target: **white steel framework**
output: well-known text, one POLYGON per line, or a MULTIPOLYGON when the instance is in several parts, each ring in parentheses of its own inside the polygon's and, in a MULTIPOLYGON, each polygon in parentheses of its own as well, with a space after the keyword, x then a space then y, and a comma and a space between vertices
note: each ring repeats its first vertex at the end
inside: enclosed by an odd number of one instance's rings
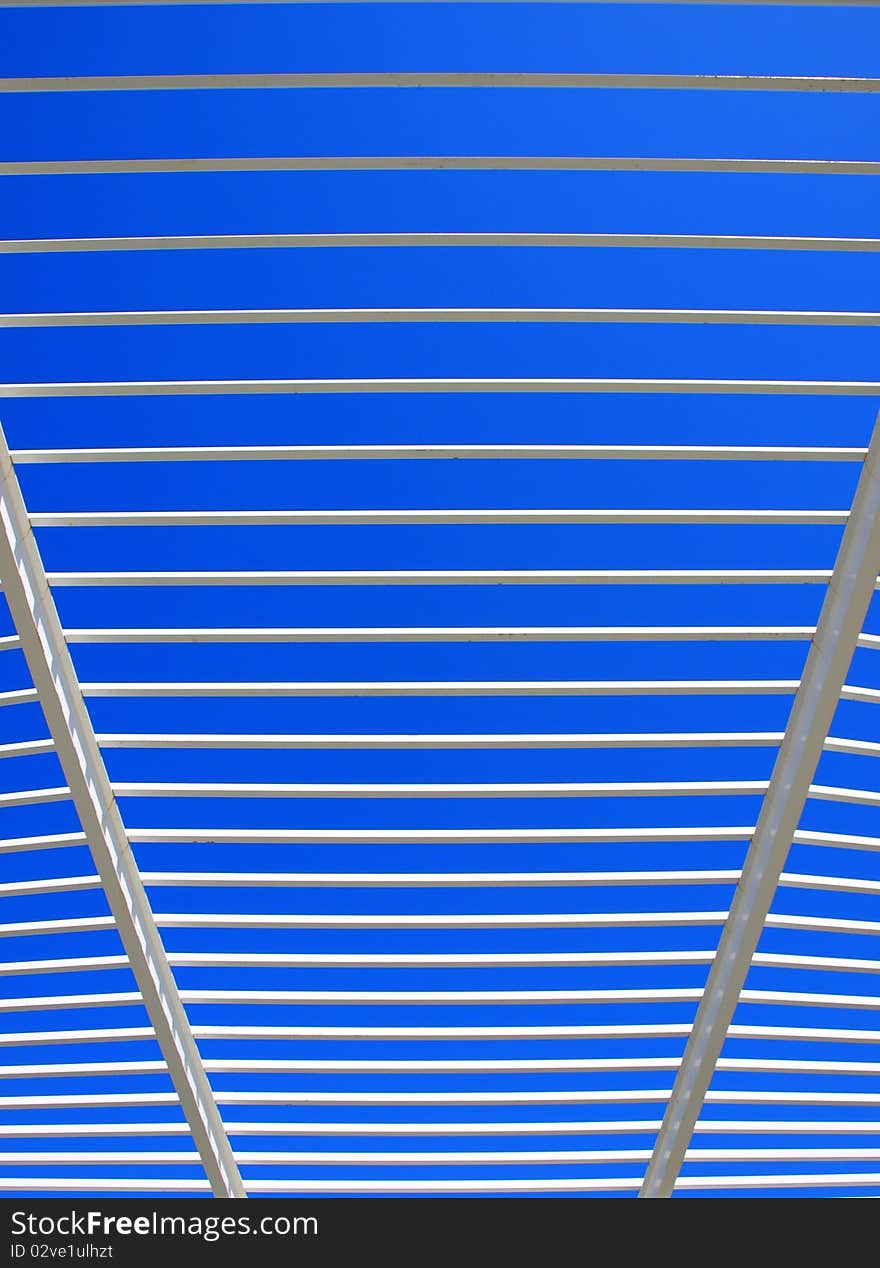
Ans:
MULTIPOLYGON (((827 427, 817 443, 714 443, 713 409, 858 409, 863 442, 880 393, 876 372, 835 374, 820 357, 814 366, 702 377, 538 374, 456 373, 297 374, 149 367, 139 379, 101 371, 0 383, 14 411, 117 407, 243 409, 236 435, 164 444, 74 426, 10 449, 0 431, 0 582, 13 627, 0 636, 10 731, 0 750, 15 787, 0 794, 11 828, 0 841, 8 871, 4 979, 0 1112, 28 1113, 33 1121, 0 1120, 0 1189, 11 1193, 452 1194, 880 1191, 880 1041, 877 955, 880 835, 870 835, 880 740, 853 722, 880 701, 867 669, 880 637, 865 628, 880 569, 880 419, 868 445, 827 427), (308 543, 327 531, 346 543, 460 529, 598 532, 602 548, 631 531, 650 553, 550 566, 425 566, 417 552, 400 567, 313 563, 308 543), (654 506, 650 496, 487 506, 418 494, 421 471, 565 470, 574 461, 586 482, 596 463, 660 470, 689 466, 693 498, 654 506), (538 444, 507 425, 521 396, 541 405, 697 404, 709 443, 563 439, 542 425, 538 444), (458 408, 504 409, 502 439, 399 439, 369 430, 384 408, 429 406, 435 396, 458 408), (789 552, 763 566, 653 566, 651 534, 731 531, 747 544, 772 531, 789 552), (834 472, 846 492, 766 508, 753 495, 701 500, 700 473, 723 471, 737 491, 739 464, 782 487, 789 475, 834 472), (356 407, 368 422, 351 440, 286 426, 280 442, 260 443, 262 400, 293 409, 356 407), (330 469, 364 462, 376 496, 333 496, 327 505, 260 504, 278 469, 331 491, 330 469), (57 506, 60 471, 98 501, 167 470, 187 491, 187 506, 57 506), (208 543, 267 530, 286 543, 281 566, 260 566, 251 548, 216 560, 208 543), (622 604, 603 625, 557 617, 552 595, 622 604), (236 504, 200 499, 193 478, 223 463, 236 504), (757 588, 767 597, 758 617, 717 614, 757 588), (385 465, 404 463, 404 503, 381 493, 385 465), (455 611, 460 596, 502 596, 489 617, 455 611), (716 762, 717 777, 668 777, 692 756, 716 762), (698 667, 665 671, 661 652, 686 646, 698 667), (449 598, 449 623, 409 597, 449 598), (551 594, 543 624, 525 606, 551 594), (136 566, 106 544, 130 540, 136 566), (459 649, 487 668, 459 672, 459 649), (572 1167, 556 1177, 516 1169, 572 1167), (249 1137, 285 1138, 269 1150, 249 1137), (854 499, 844 477, 861 470, 854 499)), ((880 312, 832 300, 659 306, 653 296, 627 303, 417 303, 371 296, 325 307, 287 294, 262 306, 147 297, 0 314, 3 339, 224 338, 226 334, 380 337, 401 348, 422 329, 580 334, 700 336, 874 338, 880 312)), ((186 267, 190 252, 305 254, 445 252, 557 251, 691 254, 870 263, 880 236, 483 229, 85 235, 3 238, 0 256, 36 269, 68 257, 186 267)), ((876 155, 753 157, 733 146, 713 154, 474 154, 326 153, 197 155, 29 156, 0 161, 10 189, 24 180, 174 182, 280 173, 532 173, 669 174, 669 180, 877 178, 876 155)), ((870 75, 326 69, 312 72, 55 75, 0 78, 0 97, 90 95, 224 92, 234 109, 250 94, 399 90, 403 104, 423 90, 540 92, 763 93, 782 103, 816 95, 871 108, 880 80, 870 75)), ((83 0, 13 0, 23 10, 78 4, 83 0)), ((85 0, 86 6, 157 5, 167 0, 85 0)), ((837 6, 845 0, 757 0, 837 6)))

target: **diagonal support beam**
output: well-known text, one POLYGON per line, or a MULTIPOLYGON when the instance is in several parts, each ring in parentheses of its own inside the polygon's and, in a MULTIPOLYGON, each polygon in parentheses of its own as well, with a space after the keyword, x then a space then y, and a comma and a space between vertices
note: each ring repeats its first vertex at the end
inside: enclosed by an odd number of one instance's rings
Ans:
POLYGON ((114 796, 63 633, 5 439, 0 428, 0 571, 4 592, 72 798, 142 997, 214 1195, 220 1197, 247 1197, 170 967, 169 965, 114 796))
POLYGON ((670 1197, 718 1060, 815 774, 880 570, 880 421, 878 417, 809 654, 731 908, 639 1195, 643 1197, 670 1197))

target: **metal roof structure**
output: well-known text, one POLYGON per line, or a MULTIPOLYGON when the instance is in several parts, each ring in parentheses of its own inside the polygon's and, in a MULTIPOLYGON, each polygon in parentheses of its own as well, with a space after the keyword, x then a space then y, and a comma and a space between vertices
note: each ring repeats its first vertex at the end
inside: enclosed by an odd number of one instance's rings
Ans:
MULTIPOLYGON (((0 108, 13 112, 0 166, 4 180, 0 507, 3 812, 0 1188, 5 1193, 634 1195, 880 1193, 880 1083, 876 938, 880 930, 880 663, 880 437, 876 230, 879 76, 806 66, 687 69, 711 39, 713 13, 753 35, 772 4, 662 5, 667 43, 628 58, 617 37, 631 5, 516 4, 506 40, 559 39, 552 66, 511 67, 492 4, 455 65, 431 69, 480 5, 271 2, 257 23, 249 0, 0 0, 12 37, 0 64, 0 108), (354 68, 367 21, 394 45, 384 65, 354 68), (672 125, 717 139, 715 153, 663 152, 672 125), (61 24, 51 48, 20 53, 44 8, 61 24), (458 144, 428 156, 404 148, 416 129, 458 144), (598 138, 569 145, 588 98, 598 138), (185 43, 216 12, 215 48, 185 43), (777 151, 795 135, 815 136, 815 154, 777 151), (739 134, 766 138, 762 157, 736 151, 739 134), (423 47, 423 66, 398 64, 409 39, 423 47), (573 39, 595 20, 593 49, 573 39), (419 21, 394 35, 408 4, 419 21)), ((880 4, 812 2, 814 41, 836 17, 859 60, 858 32, 880 32, 880 4)))

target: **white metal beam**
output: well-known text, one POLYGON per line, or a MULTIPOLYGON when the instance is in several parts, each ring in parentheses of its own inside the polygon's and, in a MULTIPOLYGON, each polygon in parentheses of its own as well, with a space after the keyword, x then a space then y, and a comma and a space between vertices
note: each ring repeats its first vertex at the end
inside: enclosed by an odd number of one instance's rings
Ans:
POLYGON ((68 800, 71 796, 70 790, 65 786, 60 787, 26 790, 7 793, 0 793, 0 808, 14 808, 23 806, 52 803, 68 800))
MULTIPOLYGON (((337 914, 219 913, 189 912, 155 913, 157 928, 196 929, 300 930, 321 929, 443 929, 626 928, 691 927, 723 925, 727 917, 727 911, 682 911, 665 912, 535 913, 426 914, 337 914)), ((0 924, 0 938, 98 932, 116 929, 112 915, 0 924)), ((770 914, 765 928, 815 932, 835 932, 869 936, 880 936, 880 921, 854 920, 807 915, 770 914)), ((738 1029, 732 1025, 731 1034, 738 1029)))
MULTIPOLYGON (((380 784, 376 783, 277 784, 247 783, 113 783, 113 792, 117 798, 333 798, 507 798, 598 797, 761 796, 768 787, 768 780, 745 781, 666 782, 646 783, 523 783, 519 784, 419 783, 380 784)), ((58 798, 48 795, 60 790, 43 790, 27 796, 32 800, 53 800, 58 798)), ((873 795, 880 801, 880 794, 873 795)))
POLYGON ((857 805, 876 807, 880 806, 880 793, 872 790, 856 789, 814 784, 810 786, 809 795, 811 799, 841 802, 857 805))
MULTIPOLYGON (((278 888, 285 887, 421 888, 446 887, 563 887, 684 885, 737 885, 741 872, 730 870, 702 870, 652 871, 559 872, 405 873, 338 873, 142 872, 143 882, 146 886, 186 887, 194 886, 278 888)), ((813 878, 798 878, 795 887, 827 888, 827 878, 819 878, 815 884, 807 885, 813 878)), ((840 890, 847 892, 861 892, 861 882, 841 881, 840 890)), ((880 893, 880 882, 872 882, 864 892, 880 893)), ((58 889, 73 888, 68 882, 60 882, 58 889)), ((97 887, 85 880, 78 888, 97 887)), ((18 886, 14 892, 35 892, 18 886)), ((232 833, 231 839, 247 840, 232 833)))
MULTIPOLYGON (((215 1074, 275 1074, 279 1075, 345 1073, 366 1075, 384 1073, 395 1075, 420 1074, 455 1074, 640 1073, 678 1069, 681 1057, 601 1058, 417 1060, 276 1059, 205 1058, 205 1068, 215 1074)), ((19 1065, 4 1064, 0 1069, 0 1079, 21 1078, 67 1078, 103 1076, 162 1075, 168 1072, 162 1060, 133 1060, 19 1065)), ((840 1073, 875 1075, 880 1071, 880 1063, 753 1061, 744 1060, 728 1067, 736 1071, 840 1073)))
MULTIPOLYGON (((792 380, 736 379, 533 377, 475 378, 433 378, 221 379, 23 382, 0 382, 0 399, 43 398, 251 395, 522 394, 701 395, 880 396, 880 380, 792 380)), ((0 164, 0 177, 5 173, 4 164, 0 164)), ((880 175, 880 162, 874 165, 880 175)))
MULTIPOLYGON (((613 967, 679 967, 711 964, 715 953, 711 950, 669 951, 479 953, 325 953, 167 952, 168 962, 175 968, 195 968, 199 967, 269 969, 309 968, 429 968, 613 967)), ((0 976, 10 976, 119 970, 129 968, 125 955, 107 955, 0 962, 0 976)), ((771 967, 846 969, 850 971, 880 972, 880 960, 824 960, 818 957, 771 956, 765 958, 771 967)))
POLYGON ((35 688, 23 688, 0 693, 0 707, 29 703, 39 703, 39 695, 35 688))
MULTIPOLYGON (((531 1041, 687 1038, 691 1028, 689 1023, 656 1024, 519 1026, 364 1026, 193 1025, 193 1032, 197 1039, 207 1041, 321 1041, 344 1042, 430 1041, 435 1042, 471 1040, 494 1041, 527 1040, 531 1041)), ((730 1027, 730 1038, 804 1043, 805 1042, 880 1045, 880 1029, 858 1029, 741 1025, 730 1027)), ((117 1027, 70 1030, 6 1032, 0 1036, 0 1046, 9 1047, 141 1041, 155 1037, 149 1027, 117 1027)), ((880 1122, 875 1128, 880 1135, 880 1122)))
POLYGON ((880 880, 806 874, 801 874, 782 872, 779 877, 779 885, 784 888, 823 890, 830 892, 853 893, 880 897, 880 880))
POLYGON ((239 587, 288 586, 507 585, 617 585, 626 586, 683 585, 826 585, 831 577, 831 569, 790 569, 629 569, 625 570, 545 569, 394 570, 386 569, 354 570, 267 570, 232 571, 228 570, 154 571, 79 571, 49 572, 48 581, 52 587, 239 587))
POLYGON ((179 446, 20 449, 11 452, 15 465, 129 462, 163 462, 381 460, 523 460, 702 461, 863 462, 867 451, 859 447, 821 446, 689 445, 518 444, 457 445, 457 444, 368 445, 273 445, 179 446))
MULTIPOLYGON (((291 1058, 269 1059, 205 1058, 205 1068, 213 1074, 303 1074, 342 1073, 439 1074, 472 1073, 480 1074, 613 1073, 640 1073, 667 1071, 681 1066, 681 1056, 590 1058, 465 1059, 396 1060, 388 1059, 309 1059, 291 1058)), ((864 1061, 764 1059, 744 1058, 720 1058, 719 1070, 744 1073, 838 1075, 875 1078, 880 1072, 880 1061, 864 1061)), ((165 1074, 168 1070, 162 1060, 134 1060, 0 1066, 0 1079, 14 1078, 73 1077, 107 1074, 113 1076, 165 1074)))
MULTIPOLYGON (((555 749, 581 748, 586 749, 776 747, 781 741, 783 732, 704 732, 676 733, 648 732, 644 733, 536 733, 460 734, 446 733, 424 734, 199 734, 173 733, 100 733, 97 738, 101 748, 244 749, 555 749)), ((880 755, 880 744, 838 740, 826 746, 840 752, 880 755)), ((26 748, 30 751, 45 751, 34 746, 12 745, 11 749, 26 748)), ((0 746, 0 758, 13 755, 0 746)))
POLYGON ((831 848, 839 848, 870 852, 880 852, 880 837, 872 837, 860 835, 821 832, 798 829, 795 833, 793 839, 796 843, 831 848))
MULTIPOLYGON (((297 1026, 193 1026, 194 1033, 199 1040, 284 1040, 375 1041, 412 1040, 451 1041, 476 1039, 506 1041, 514 1039, 554 1040, 569 1039, 686 1038, 690 1028, 687 1024, 676 1023, 667 1025, 579 1026, 373 1027, 297 1026)), ((0 1037, 3 1046, 42 1046, 73 1043, 94 1043, 139 1041, 153 1037, 148 1027, 119 1027, 115 1028, 21 1032, 7 1032, 0 1037)), ((792 1037, 810 1036, 810 1031, 796 1031, 792 1037)), ((875 1032, 832 1032, 830 1034, 870 1034, 875 1032)), ((770 1037, 777 1037, 770 1027, 770 1037)))
MULTIPOLYGON (((240 1166, 270 1167, 375 1166, 403 1168, 413 1166, 450 1167, 561 1165, 611 1165, 646 1161, 650 1156, 650 1148, 622 1149, 456 1150, 436 1149, 415 1151, 333 1150, 304 1151, 254 1150, 235 1151, 240 1166)), ((42 1148, 38 1150, 0 1150, 0 1166, 69 1166, 120 1165, 190 1166, 199 1159, 196 1152, 180 1150, 63 1150, 42 1148)), ((880 1163, 880 1147, 854 1147, 796 1148, 766 1145, 760 1148, 689 1148, 685 1160, 689 1163, 845 1162, 880 1163)), ((294 1189, 296 1181, 287 1181, 294 1189)))
MULTIPOLYGON (((641 1183, 640 1177, 598 1178, 588 1179, 432 1179, 268 1179, 247 1179, 247 1191, 255 1195, 273 1193, 293 1196, 305 1193, 330 1194, 452 1194, 605 1193, 635 1191, 641 1183)), ((198 1193, 207 1190, 207 1183, 197 1180, 100 1177, 18 1177, 3 1177, 0 1187, 5 1192, 32 1192, 37 1189, 49 1192, 78 1193, 198 1193)), ((775 1175, 688 1176, 682 1179, 680 1187, 692 1190, 836 1188, 880 1188, 880 1173, 861 1172, 847 1173, 834 1172, 829 1174, 816 1173, 775 1175)), ((127 0, 136 4, 148 4, 154 0, 127 0)), ((72 0, 52 0, 57 4, 67 4, 72 0)), ((173 0, 174 3, 188 3, 196 0, 173 0)), ((231 0, 212 0, 214 4, 231 0)), ((785 4, 791 0, 773 0, 785 4)), ((353 4, 361 0, 344 0, 353 4)), ((91 0, 101 4, 107 0, 91 0)))
POLYGON ((6 744, 0 744, 0 759, 24 756, 42 755, 54 752, 54 742, 50 739, 38 739, 40 740, 22 741, 6 744))
POLYGON ((0 855, 46 849, 65 848, 89 844, 83 833, 62 833, 16 838, 0 839, 0 855))
MULTIPOLYGON (((438 681, 232 682, 102 682, 81 684, 82 693, 88 698, 225 697, 257 698, 315 697, 530 696, 588 696, 592 697, 655 696, 664 697, 730 695, 795 695, 799 680, 753 679, 706 680, 639 680, 619 681, 597 680, 438 681)), ((844 689, 843 698, 862 700, 880 700, 880 691, 864 688, 844 689)))
MULTIPOLYGON (((187 872, 141 872, 144 886, 188 887, 194 886, 294 888, 335 887, 371 888, 420 887, 565 887, 649 885, 737 884, 739 871, 707 871, 537 872, 389 873, 187 872)), ((21 897, 97 889, 101 888, 101 879, 97 875, 5 883, 0 888, 0 897, 21 897)), ((880 883, 792 876, 788 882, 792 887, 837 889, 842 892, 880 893, 880 883)), ((204 841, 224 840, 246 844, 253 839, 253 833, 230 831, 224 835, 206 832, 204 841)), ((480 832, 464 833, 464 840, 480 841, 480 832)), ((148 841, 159 839, 159 832, 148 832, 141 835, 148 841)), ((707 838, 672 835, 667 839, 702 840, 707 838)), ((302 839, 311 840, 315 834, 305 832, 302 839)), ((192 839, 181 832, 177 840, 192 839)), ((401 839, 410 840, 411 834, 401 833, 401 839)), ((379 833, 371 840, 383 840, 383 834, 379 833)))
POLYGON ((32 312, 0 312, 0 327, 13 328, 217 325, 435 323, 540 323, 846 326, 867 327, 880 325, 880 313, 869 311, 640 309, 582 308, 380 308, 171 310, 32 312))
MULTIPOLYGON (((226 1127, 230 1135, 343 1136, 358 1135, 379 1136, 536 1135, 598 1135, 622 1133, 637 1134, 654 1132, 659 1126, 659 1120, 625 1120, 618 1122, 561 1123, 557 1120, 549 1123, 527 1122, 520 1123, 418 1124, 368 1123, 363 1125, 350 1123, 330 1124, 229 1122, 226 1127)), ((0 1139, 33 1139, 59 1137, 177 1136, 187 1134, 186 1123, 142 1123, 32 1124, 0 1125, 0 1139)), ((862 1122, 860 1135, 877 1133, 880 1129, 862 1122)))
POLYGON ((255 644, 272 643, 473 642, 690 642, 697 641, 746 642, 779 641, 808 642, 814 634, 814 626, 573 626, 305 627, 134 627, 65 629, 68 644, 237 643, 255 644))
MULTIPOLYGON (((289 930, 334 929, 413 929, 588 928, 692 927, 724 924, 727 911, 675 911, 669 912, 584 913, 442 914, 356 914, 170 913, 156 913, 154 917, 158 928, 262 929, 289 930)), ((100 916, 57 920, 0 924, 0 936, 14 937, 104 931, 115 927, 112 918, 100 916)), ((864 924, 867 932, 880 933, 880 922, 842 922, 817 920, 816 928, 854 925, 852 932, 861 932, 864 924)), ((784 917, 788 921, 806 921, 806 925, 794 924, 779 927, 813 928, 813 917, 784 917)))
MULTIPOLYGON (((680 967, 712 964, 716 954, 713 950, 651 951, 456 953, 319 953, 167 952, 168 963, 175 968, 195 968, 199 967, 269 969, 311 968, 432 968, 611 967, 680 967)), ((783 968, 807 971, 880 974, 880 960, 872 959, 755 952, 751 964, 758 968, 783 968)), ((0 962, 0 975, 7 976, 121 970, 130 967, 125 955, 107 955, 0 962)), ((721 1057, 718 1068, 725 1068, 721 1057)))
POLYGON ((497 232, 397 233, 300 233, 130 236, 75 238, 0 239, 0 254, 227 249, 467 248, 678 249, 717 250, 781 250, 860 253, 880 251, 880 238, 749 235, 719 235, 623 233, 497 232))
POLYGON ((298 73, 51 76, 0 78, 0 93, 159 91, 238 89, 249 90, 391 88, 631 89, 808 92, 880 92, 880 79, 861 77, 675 74, 503 72, 393 72, 298 73))
POLYGON ((103 174, 240 173, 290 171, 600 171, 749 173, 748 174, 871 176, 880 174, 879 161, 782 158, 506 155, 407 155, 351 156, 290 155, 263 157, 218 157, 82 159, 11 161, 0 162, 0 176, 99 175, 103 174))
MULTIPOLYGON (((187 1004, 227 1004, 262 1007, 272 1005, 290 1006, 383 1005, 403 1006, 418 1005, 442 1006, 541 1005, 627 1004, 638 1003, 661 1004, 688 1004, 698 1002, 701 992, 696 988, 644 989, 615 990, 425 991, 289 991, 205 990, 183 989, 179 997, 187 1004)), ((0 1000, 0 1012, 49 1011, 83 1008, 131 1006, 142 1002, 137 992, 111 993, 56 996, 6 997, 0 1000)), ((787 996, 764 992, 768 997, 757 1002, 792 1002, 787 996)), ((869 996, 865 1007, 880 1008, 880 1000, 869 996)), ((813 996, 793 996, 794 1002, 810 1004, 813 996)))
POLYGON ((213 1191, 221 1197, 245 1196, 243 1186, 162 944, 113 794, 53 601, 6 443, 0 430, 0 571, 4 592, 72 798, 136 980, 213 1191))
POLYGON ((397 510, 258 510, 31 512, 31 525, 36 528, 61 527, 202 526, 341 525, 362 526, 367 525, 516 524, 749 525, 775 526, 786 525, 845 525, 848 515, 846 510, 776 510, 558 509, 480 509, 431 510, 419 509, 397 510))
MULTIPOLYGON (((290 1109, 301 1106, 460 1106, 479 1107, 521 1105, 660 1105, 668 1100, 669 1088, 609 1089, 598 1091, 579 1090, 474 1092, 470 1091, 393 1093, 356 1091, 340 1092, 311 1091, 215 1091, 218 1104, 233 1106, 277 1106, 290 1109)), ((63 1094, 0 1097, 0 1109, 43 1110, 64 1108, 149 1107, 177 1105, 175 1094, 166 1092, 140 1092, 112 1093, 63 1094)), ((772 1092, 756 1091, 709 1092, 707 1102, 721 1105, 800 1106, 879 1106, 880 1092, 772 1092)))
MULTIPOLYGON (((350 1137, 360 1135, 370 1137, 520 1136, 652 1134, 660 1127, 660 1120, 639 1119, 571 1121, 557 1119, 549 1121, 500 1122, 491 1120, 464 1122, 327 1122, 226 1120, 226 1129, 231 1136, 350 1137)), ((868 1120, 718 1120, 698 1122, 695 1135, 880 1135, 880 1122, 868 1120)), ((186 1123, 167 1122, 105 1123, 26 1124, 0 1125, 0 1139, 177 1136, 188 1134, 186 1123)))
POLYGON ((102 885, 101 877, 97 875, 65 877, 7 882, 0 885, 0 898, 34 896, 56 893, 64 893, 85 890, 100 889, 102 885))
MULTIPOLYGON (((653 827, 565 828, 486 828, 330 829, 172 828, 130 827, 129 841, 140 843, 179 844, 297 844, 308 843, 363 844, 395 843, 418 844, 495 843, 504 844, 589 843, 593 844, 749 842, 753 830, 752 826, 674 827, 653 827)), ((547 884, 587 883, 586 879, 565 881, 566 876, 586 878, 597 874, 536 872, 470 873, 438 873, 424 881, 422 873, 386 874, 304 873, 290 883, 305 884, 434 884, 543 884, 542 877, 548 877, 547 884)), ((288 874, 279 875, 278 884, 288 874)), ((275 883, 274 873, 269 883, 275 883)))
POLYGON ((645 1197, 663 1197, 671 1195, 738 1002, 818 765, 880 570, 880 422, 878 418, 800 684, 755 831, 688 1044, 640 1194, 645 1197))

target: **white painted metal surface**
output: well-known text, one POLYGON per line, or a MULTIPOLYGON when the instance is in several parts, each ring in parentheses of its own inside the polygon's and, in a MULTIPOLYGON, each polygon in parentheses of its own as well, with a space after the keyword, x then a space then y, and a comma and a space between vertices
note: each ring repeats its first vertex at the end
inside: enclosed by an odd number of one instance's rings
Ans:
POLYGON ((112 792, 66 644, 5 441, 0 432, 0 571, 4 595, 19 635, 27 664, 69 788, 62 795, 72 799, 126 952, 125 962, 134 974, 213 1191, 223 1197, 244 1196, 244 1190, 186 1018, 112 792))
POLYGON ((688 1045, 640 1193, 646 1197, 668 1196, 672 1191, 704 1097, 715 1070, 720 1068, 720 1053, 751 964, 757 963, 756 947, 787 858, 839 700, 880 568, 880 423, 878 419, 853 502, 852 510, 780 750, 688 1045))

